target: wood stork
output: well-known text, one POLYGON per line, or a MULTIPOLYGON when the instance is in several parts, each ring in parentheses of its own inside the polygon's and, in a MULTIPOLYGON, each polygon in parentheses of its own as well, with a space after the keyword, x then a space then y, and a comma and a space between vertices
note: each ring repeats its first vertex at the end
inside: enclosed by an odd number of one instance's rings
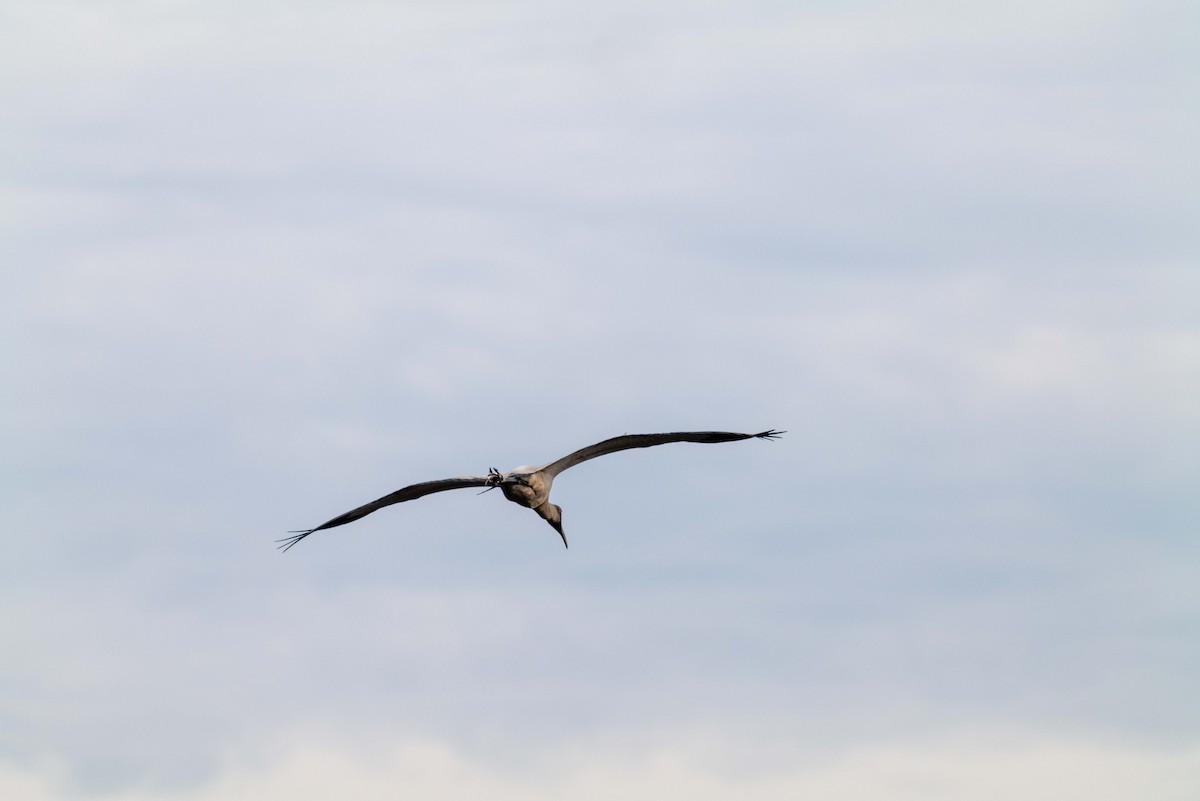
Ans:
POLYGON ((507 500, 531 509, 548 522, 559 534, 567 547, 567 538, 562 528, 562 508, 548 501, 553 480, 562 472, 585 461, 622 450, 649 447, 676 442, 721 443, 755 438, 773 441, 786 431, 767 430, 756 434, 711 431, 624 435, 608 439, 581 449, 540 467, 521 466, 503 474, 492 467, 486 476, 468 476, 429 481, 410 485, 338 516, 312 529, 289 532, 290 536, 276 541, 285 552, 310 534, 353 522, 383 507, 443 491, 471 487, 485 487, 485 492, 499 487, 507 500))

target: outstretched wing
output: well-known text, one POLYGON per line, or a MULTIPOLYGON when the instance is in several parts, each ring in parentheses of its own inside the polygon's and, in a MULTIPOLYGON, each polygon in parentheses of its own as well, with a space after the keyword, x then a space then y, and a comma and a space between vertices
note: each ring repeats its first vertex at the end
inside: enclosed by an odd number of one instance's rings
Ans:
POLYGON ((563 471, 584 461, 615 452, 628 449, 649 447, 676 442, 720 443, 755 438, 771 440, 786 432, 771 430, 753 434, 709 431, 705 432, 682 432, 618 436, 578 450, 541 468, 553 478, 563 471))
POLYGON ((442 491, 462 488, 490 486, 489 478, 470 476, 431 481, 410 485, 336 517, 312 529, 288 532, 293 535, 276 541, 282 543, 279 547, 285 552, 300 541, 314 532, 339 526, 355 521, 381 508, 394 504, 411 500, 442 491))

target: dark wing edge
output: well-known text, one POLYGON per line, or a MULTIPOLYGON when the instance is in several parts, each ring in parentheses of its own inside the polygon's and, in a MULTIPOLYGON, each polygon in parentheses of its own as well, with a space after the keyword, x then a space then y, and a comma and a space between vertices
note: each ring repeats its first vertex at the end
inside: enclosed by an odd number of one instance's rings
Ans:
POLYGON ((291 531, 290 536, 277 540, 279 550, 285 552, 309 535, 315 532, 339 526, 355 521, 381 508, 394 504, 419 498, 431 494, 443 491, 464 488, 489 486, 489 477, 468 476, 424 482, 407 486, 336 517, 312 529, 291 531))
POLYGON ((676 442, 718 443, 757 438, 770 441, 778 438, 787 431, 770 430, 753 434, 715 431, 697 432, 679 432, 652 434, 622 435, 583 448, 540 468, 552 477, 584 461, 621 450, 649 447, 676 442))

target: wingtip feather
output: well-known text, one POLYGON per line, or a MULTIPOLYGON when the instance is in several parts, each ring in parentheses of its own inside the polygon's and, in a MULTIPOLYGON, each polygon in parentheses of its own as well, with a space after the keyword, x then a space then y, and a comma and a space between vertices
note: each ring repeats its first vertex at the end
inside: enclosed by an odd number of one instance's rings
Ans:
POLYGON ((316 529, 298 530, 288 532, 291 536, 275 540, 275 542, 283 544, 277 546, 277 549, 284 553, 304 538, 313 533, 316 529))

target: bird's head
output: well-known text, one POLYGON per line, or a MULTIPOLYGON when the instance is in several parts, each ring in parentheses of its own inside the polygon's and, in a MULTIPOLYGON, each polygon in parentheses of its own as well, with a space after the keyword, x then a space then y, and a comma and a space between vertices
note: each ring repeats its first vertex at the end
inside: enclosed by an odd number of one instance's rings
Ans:
POLYGON ((562 510, 560 506, 548 502, 545 506, 546 513, 544 517, 559 534, 563 541, 565 547, 569 547, 565 533, 562 526, 562 510))

